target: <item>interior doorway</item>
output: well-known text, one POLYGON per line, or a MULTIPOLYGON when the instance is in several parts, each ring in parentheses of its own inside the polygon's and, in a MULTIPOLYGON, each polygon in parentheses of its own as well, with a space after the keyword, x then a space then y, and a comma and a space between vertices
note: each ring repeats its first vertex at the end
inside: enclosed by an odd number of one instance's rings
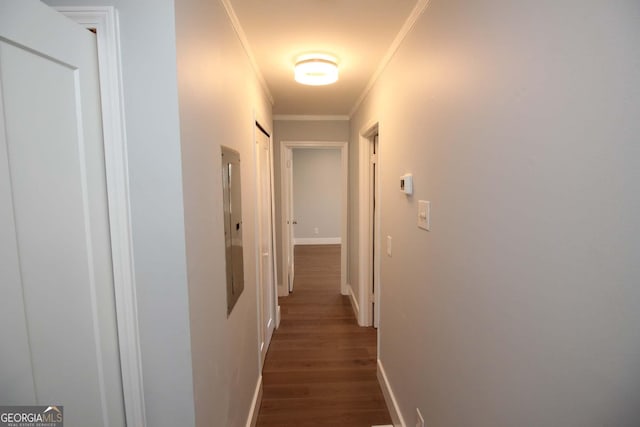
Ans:
MULTIPOLYGON (((348 201, 347 197, 348 185, 348 142, 295 141, 281 141, 281 160, 282 170, 281 177, 282 199, 282 241, 283 255, 282 264, 283 278, 287 294, 294 291, 294 278, 295 270, 294 266, 296 237, 295 229, 298 224, 296 216, 294 198, 294 150, 340 150, 340 210, 339 243, 341 247, 340 260, 341 271, 340 276, 340 293, 344 295, 348 294, 346 279, 347 257, 348 252, 347 229, 347 217, 348 201)), ((299 238, 297 243, 301 244, 308 243, 313 243, 314 239, 302 240, 306 238, 299 238)))

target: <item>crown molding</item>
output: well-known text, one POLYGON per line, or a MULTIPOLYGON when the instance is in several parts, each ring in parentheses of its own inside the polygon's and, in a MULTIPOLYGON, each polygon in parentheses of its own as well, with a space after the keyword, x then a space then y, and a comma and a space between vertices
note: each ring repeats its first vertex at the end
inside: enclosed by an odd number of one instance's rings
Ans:
POLYGON ((226 11, 233 28, 240 41, 243 48, 261 85, 272 105, 274 104, 274 99, 265 79, 257 64, 256 60, 245 33, 233 8, 229 0, 220 0, 226 11))
POLYGON ((352 108, 349 114, 350 117, 354 115, 372 88, 388 65, 407 35, 413 27, 428 5, 430 0, 418 0, 412 11, 387 51, 376 70, 372 76, 364 90, 352 108))
POLYGON ((273 118, 274 121, 350 121, 350 116, 346 115, 274 115, 273 118))

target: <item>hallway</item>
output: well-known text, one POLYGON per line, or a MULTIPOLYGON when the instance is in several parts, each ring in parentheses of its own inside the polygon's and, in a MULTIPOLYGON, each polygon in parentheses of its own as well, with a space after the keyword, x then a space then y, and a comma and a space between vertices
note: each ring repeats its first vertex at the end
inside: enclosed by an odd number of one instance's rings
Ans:
POLYGON ((360 328, 357 324, 348 297, 339 294, 340 266, 340 245, 323 246, 297 246, 295 252, 295 279, 294 292, 288 297, 280 299, 282 317, 280 327, 274 334, 263 371, 263 397, 258 419, 258 426, 345 426, 354 427, 387 424, 391 422, 376 376, 376 331, 372 328, 360 328))

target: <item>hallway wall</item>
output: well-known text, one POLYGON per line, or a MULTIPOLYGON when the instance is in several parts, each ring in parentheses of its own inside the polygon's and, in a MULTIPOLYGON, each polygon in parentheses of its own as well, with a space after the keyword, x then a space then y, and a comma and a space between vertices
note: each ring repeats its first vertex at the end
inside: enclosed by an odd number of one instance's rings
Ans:
POLYGON ((342 162, 340 149, 293 149, 293 209, 297 223, 294 227, 296 239, 340 238, 342 222, 342 162), (318 228, 318 234, 315 233, 314 228, 318 228))
POLYGON ((280 141, 324 141, 343 142, 349 140, 349 121, 345 120, 325 120, 321 119, 317 120, 300 120, 282 119, 276 118, 273 123, 274 127, 273 141, 274 143, 274 169, 275 209, 277 262, 278 269, 277 276, 279 295, 287 294, 283 279, 282 264, 283 249, 281 244, 282 226, 281 197, 281 186, 280 141))
MULTIPOLYGON (((393 236, 393 257, 382 256, 381 284, 380 358, 407 425, 414 425, 416 406, 420 409, 428 426, 640 426, 640 285, 640 143, 640 25, 640 8, 636 1, 546 1, 534 2, 432 0, 354 117, 351 126, 351 194, 357 194, 357 133, 372 120, 380 120, 380 166, 382 193, 382 236, 393 236), (432 232, 417 229, 417 200, 432 201, 432 232), (408 197, 398 191, 399 177, 408 171, 414 174, 414 196, 408 197)), ((356 270, 357 240, 352 238, 351 272, 356 270)), ((358 211, 352 211, 351 231, 358 211)))
POLYGON ((234 427, 245 426, 257 383, 261 373, 259 369, 256 268, 256 193, 254 117, 270 132, 272 122, 270 102, 263 90, 221 3, 217 1, 195 0, 180 0, 176 5, 176 26, 178 78, 189 290, 196 425, 204 427, 215 425, 234 427), (243 224, 244 270, 244 290, 229 317, 227 318, 224 233, 222 200, 221 145, 228 146, 240 152, 243 224))

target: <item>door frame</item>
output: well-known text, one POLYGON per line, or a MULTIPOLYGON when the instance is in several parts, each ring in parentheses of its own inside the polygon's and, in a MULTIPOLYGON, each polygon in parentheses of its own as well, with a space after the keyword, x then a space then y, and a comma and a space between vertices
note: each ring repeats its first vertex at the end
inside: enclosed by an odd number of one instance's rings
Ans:
POLYGON ((254 217, 254 225, 256 232, 255 246, 256 266, 256 273, 258 328, 258 346, 259 368, 261 373, 269 344, 265 343, 266 337, 263 331, 263 305, 262 303, 263 291, 260 280, 261 275, 260 268, 261 256, 259 230, 259 208, 260 198, 258 193, 260 180, 258 161, 257 135, 261 128, 269 140, 270 185, 271 227, 272 274, 272 302, 274 317, 274 330, 279 328, 280 320, 280 306, 278 305, 277 272, 276 234, 275 221, 275 198, 273 150, 273 132, 263 124, 268 122, 260 120, 256 111, 254 111, 253 132, 253 146, 255 181, 256 189, 254 202, 256 207, 254 217))
MULTIPOLYGON (((282 225, 281 242, 283 250, 282 264, 283 270, 283 275, 288 272, 287 260, 290 255, 289 250, 290 246, 288 240, 292 238, 289 234, 287 226, 287 213, 292 210, 292 178, 291 174, 286 172, 287 168, 287 158, 291 158, 293 148, 318 149, 341 149, 341 182, 343 191, 341 197, 341 271, 340 290, 342 295, 348 295, 347 274, 348 239, 348 176, 349 172, 348 167, 348 142, 344 141, 280 141, 281 177, 281 199, 282 225)), ((285 296, 289 294, 288 280, 283 277, 283 282, 287 283, 285 296)))
POLYGON ((380 222, 382 207, 380 198, 381 190, 380 179, 382 175, 380 149, 380 121, 369 121, 360 131, 358 148, 359 158, 359 210, 358 219, 359 253, 358 267, 359 271, 358 314, 358 321, 360 326, 372 326, 374 317, 371 308, 371 299, 370 286, 375 274, 376 280, 376 288, 374 294, 375 314, 376 326, 380 321, 380 258, 381 254, 380 247, 380 222), (376 198, 377 202, 376 211, 377 221, 375 233, 375 242, 371 238, 372 223, 371 202, 372 182, 370 174, 370 167, 371 163, 370 150, 372 139, 377 133, 378 137, 377 166, 378 177, 376 198), (374 249, 376 253, 374 266, 371 260, 374 249))
POLYGON ((134 268, 132 231, 131 226, 127 144, 125 128, 119 26, 118 15, 114 7, 92 7, 73 6, 53 8, 80 25, 96 30, 105 160, 105 167, 114 285, 116 316, 126 424, 130 426, 146 426, 146 422, 137 305, 136 286, 134 268))
POLYGON ((295 213, 293 204, 292 183, 293 179, 292 170, 292 149, 283 149, 282 141, 280 147, 280 154, 281 158, 280 162, 281 188, 281 223, 282 230, 281 241, 283 253, 283 257, 282 261, 283 265, 283 285, 284 291, 278 296, 286 296, 293 291, 293 281, 295 276, 294 259, 294 252, 293 237, 291 233, 292 227, 291 221, 287 218, 294 218, 295 213), (291 266, 289 262, 291 259, 291 266))

